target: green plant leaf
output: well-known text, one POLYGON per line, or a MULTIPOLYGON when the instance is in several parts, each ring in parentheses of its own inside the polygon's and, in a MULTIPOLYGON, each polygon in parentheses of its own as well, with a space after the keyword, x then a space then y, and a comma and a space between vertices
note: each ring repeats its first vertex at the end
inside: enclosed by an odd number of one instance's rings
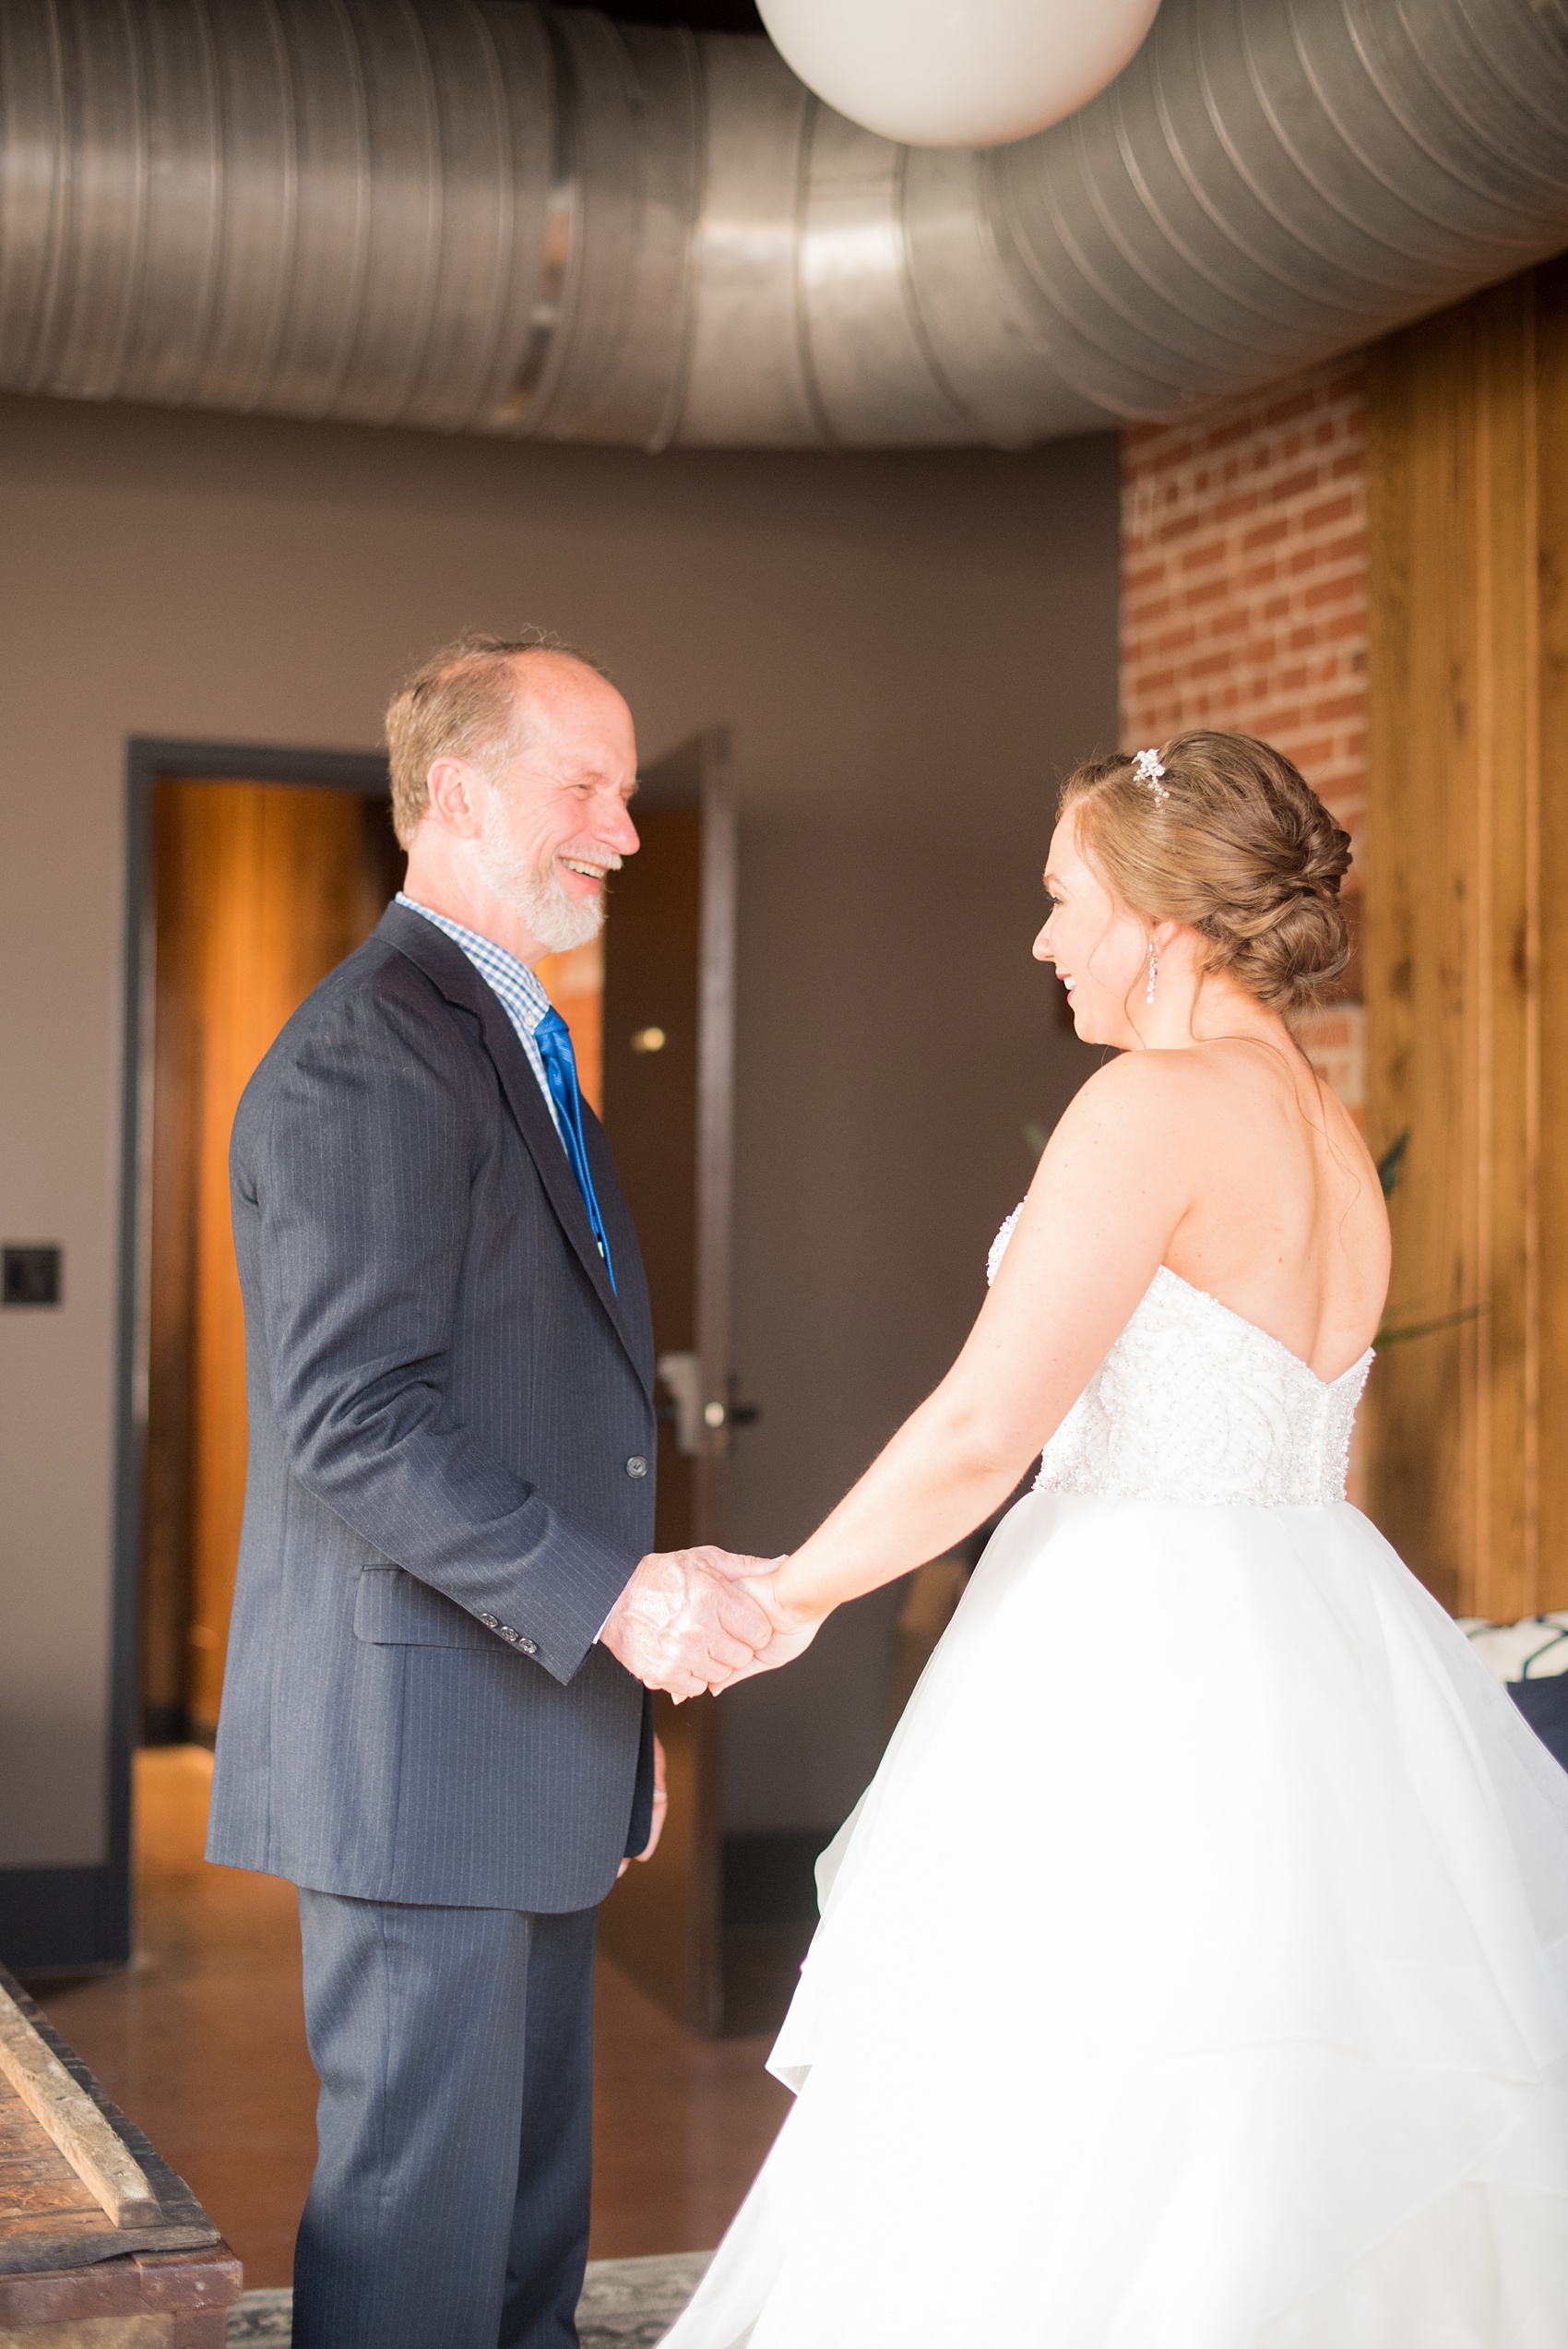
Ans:
POLYGON ((1377 1162, 1377 1171, 1383 1194, 1385 1199, 1391 1198, 1401 1176, 1405 1156, 1411 1138, 1410 1128, 1407 1127, 1396 1138, 1377 1162))
POLYGON ((1373 1348, 1381 1351, 1391 1345, 1409 1341, 1449 1330, 1477 1319, 1486 1309, 1485 1305, 1479 1304, 1423 1321, 1410 1324, 1381 1325, 1373 1339, 1373 1348))

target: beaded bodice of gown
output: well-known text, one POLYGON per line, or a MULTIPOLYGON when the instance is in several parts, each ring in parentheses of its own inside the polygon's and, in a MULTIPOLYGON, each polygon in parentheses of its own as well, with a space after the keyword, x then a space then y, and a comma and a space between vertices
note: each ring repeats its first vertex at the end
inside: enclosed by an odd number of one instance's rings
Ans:
MULTIPOLYGON (((1354 1414, 1372 1361, 1371 1349, 1335 1381, 1322 1380, 1281 1342, 1162 1266, 1084 1391, 1045 1447, 1035 1490, 1167 1502, 1276 1507, 1321 1505, 1343 1500, 1354 1414)), ((990 1255, 989 1277, 993 1280, 1021 1210, 1005 1222, 990 1255)))

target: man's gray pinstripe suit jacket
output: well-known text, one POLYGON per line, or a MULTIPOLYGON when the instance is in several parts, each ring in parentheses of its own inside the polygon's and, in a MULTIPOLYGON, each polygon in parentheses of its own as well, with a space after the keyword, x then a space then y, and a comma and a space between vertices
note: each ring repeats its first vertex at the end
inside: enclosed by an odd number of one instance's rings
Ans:
POLYGON ((651 1798, 651 1737, 643 1691, 595 1637, 653 1534, 654 1366, 647 1288, 635 1233, 600 1127, 584 1105, 588 1151, 620 1290, 612 1293, 564 1151, 505 1010, 457 947, 416 912, 391 906, 368 943, 327 978, 287 1025, 246 1088, 232 1133, 231 1195, 246 1326, 250 1465, 216 1760, 208 1856, 329 1892, 379 1901, 557 1912, 587 1907, 605 1895, 623 1855, 646 1842, 651 1798))

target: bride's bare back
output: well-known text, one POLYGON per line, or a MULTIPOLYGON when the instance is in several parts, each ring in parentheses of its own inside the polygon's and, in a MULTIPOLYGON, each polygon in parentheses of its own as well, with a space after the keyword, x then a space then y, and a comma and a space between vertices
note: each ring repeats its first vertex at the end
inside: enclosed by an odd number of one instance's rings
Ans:
POLYGON ((1361 1355, 1377 1327, 1389 1278, 1388 1226, 1376 1170, 1349 1114, 1288 1042, 1260 1040, 1205 1043, 1189 1050, 1179 1076, 1191 1092, 1192 1202, 1171 1235, 1164 1258, 1170 1269, 1280 1341, 1321 1377, 1332 1380, 1361 1355))

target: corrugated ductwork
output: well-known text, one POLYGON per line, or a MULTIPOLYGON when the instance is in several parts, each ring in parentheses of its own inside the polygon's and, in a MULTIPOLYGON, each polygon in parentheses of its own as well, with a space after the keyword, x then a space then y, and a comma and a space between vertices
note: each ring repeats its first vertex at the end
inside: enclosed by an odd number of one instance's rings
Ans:
POLYGON ((857 128, 814 101, 764 40, 613 26, 604 15, 506 0, 0 0, 0 384, 17 390, 640 445, 896 446, 989 441, 1012 447, 1245 388, 1362 341, 1568 244, 1568 0, 1167 0, 1142 54, 1101 98, 1039 138, 980 154, 902 149, 857 128))

